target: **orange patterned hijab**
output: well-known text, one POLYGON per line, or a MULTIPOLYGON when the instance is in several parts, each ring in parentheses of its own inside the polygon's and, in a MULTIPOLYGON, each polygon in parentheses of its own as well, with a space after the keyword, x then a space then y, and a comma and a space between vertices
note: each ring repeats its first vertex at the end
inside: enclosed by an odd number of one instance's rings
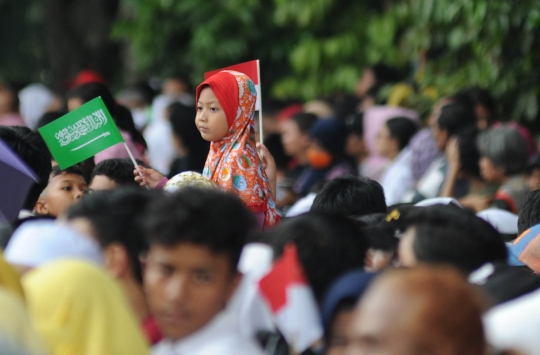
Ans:
POLYGON ((201 83, 196 89, 196 99, 197 103, 201 90, 209 85, 225 113, 229 127, 229 132, 221 140, 212 142, 203 172, 203 176, 211 180, 223 189, 237 194, 254 213, 265 213, 264 229, 273 226, 280 218, 276 210, 268 179, 256 149, 254 118, 254 110, 256 99, 256 90, 252 81, 244 74, 233 71, 221 71, 201 83))

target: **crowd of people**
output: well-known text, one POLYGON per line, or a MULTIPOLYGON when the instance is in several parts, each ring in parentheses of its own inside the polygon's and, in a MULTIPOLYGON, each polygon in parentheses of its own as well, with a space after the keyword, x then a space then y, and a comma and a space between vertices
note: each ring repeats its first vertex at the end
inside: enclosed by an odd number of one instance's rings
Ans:
POLYGON ((366 68, 353 96, 342 95, 306 102, 264 101, 262 126, 255 120, 256 89, 247 75, 232 71, 218 72, 193 89, 185 79, 171 76, 157 88, 142 82, 113 94, 100 74, 84 70, 61 95, 36 82, 21 88, 6 82, 0 83, 0 140, 34 173, 35 181, 25 195, 18 218, 7 220, 0 214, 0 342, 0 354, 52 355, 303 354, 351 355, 362 354, 439 354, 443 355, 540 354, 540 341, 535 329, 540 320, 540 244, 540 158, 535 137, 523 126, 500 117, 496 100, 486 88, 470 87, 438 100, 427 118, 391 95, 381 101, 380 91, 399 82, 395 70, 382 64, 366 68), (60 170, 38 130, 97 97, 101 97, 126 143, 114 145, 75 165, 60 170))

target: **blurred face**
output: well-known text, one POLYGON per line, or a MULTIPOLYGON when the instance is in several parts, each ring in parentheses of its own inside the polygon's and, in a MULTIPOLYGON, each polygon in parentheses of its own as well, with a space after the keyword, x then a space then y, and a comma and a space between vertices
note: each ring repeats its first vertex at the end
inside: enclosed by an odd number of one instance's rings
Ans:
POLYGON ((432 129, 432 134, 435 140, 440 151, 444 151, 449 137, 447 130, 442 130, 438 124, 438 119, 441 113, 442 108, 447 104, 451 103, 451 100, 444 98, 439 101, 434 107, 431 115, 428 120, 429 125, 432 129))
POLYGON ((58 216, 65 212, 69 207, 79 199, 88 188, 87 185, 82 176, 74 174, 61 174, 52 178, 40 197, 36 204, 35 211, 41 214, 47 215, 58 216))
POLYGON ((216 97, 210 87, 206 87, 201 91, 197 105, 196 124, 201 134, 202 138, 208 141, 217 141, 225 137, 229 130, 229 129, 225 113, 216 97))
POLYGON ((378 287, 365 295, 355 312, 350 330, 350 342, 346 349, 345 355, 414 355, 425 354, 417 347, 417 342, 423 335, 421 324, 410 309, 418 310, 418 306, 410 304, 410 300, 403 299, 398 290, 378 287))
POLYGON ((348 311, 343 311, 338 314, 331 325, 330 333, 329 342, 327 350, 326 355, 345 355, 345 350, 349 342, 349 337, 348 330, 351 324, 354 313, 353 309, 348 311))
POLYGON ((292 157, 305 154, 309 144, 308 136, 301 132, 297 124, 294 120, 290 119, 281 123, 281 137, 284 149, 286 154, 292 157))
POLYGON ((68 99, 68 110, 71 111, 72 111, 83 105, 84 103, 82 99, 75 97, 68 99))
POLYGON ((365 142, 362 136, 359 136, 353 133, 350 133, 347 139, 346 146, 346 152, 349 156, 354 157, 357 159, 361 159, 367 156, 368 152, 366 147, 365 142))
POLYGON ((239 274, 232 272, 230 262, 226 255, 213 252, 209 248, 190 243, 181 243, 171 247, 167 246, 152 245, 147 257, 144 278, 144 285, 150 309, 164 335, 171 340, 181 339, 195 332, 203 327, 222 311, 236 287, 240 278, 239 274))
POLYGON ((89 189, 94 191, 103 190, 111 190, 115 188, 116 188, 116 184, 114 180, 111 179, 104 175, 95 175, 90 184, 89 189))
POLYGON ((490 159, 486 157, 481 157, 479 164, 480 166, 480 171, 482 176, 487 182, 500 183, 504 182, 506 178, 505 173, 505 169, 503 168, 496 167, 490 159))
POLYGON ((399 243, 398 252, 399 261, 401 266, 408 267, 414 267, 417 263, 416 257, 414 252, 413 245, 415 237, 415 231, 414 227, 412 228, 408 228, 401 239, 399 243))
POLYGON ((380 130, 376 137, 376 149, 379 154, 383 156, 391 157, 395 153, 399 152, 397 145, 396 139, 392 138, 389 130, 387 126, 383 125, 380 130))
POLYGON ((528 184, 530 191, 534 191, 540 189, 540 169, 533 169, 530 175, 528 180, 528 184))

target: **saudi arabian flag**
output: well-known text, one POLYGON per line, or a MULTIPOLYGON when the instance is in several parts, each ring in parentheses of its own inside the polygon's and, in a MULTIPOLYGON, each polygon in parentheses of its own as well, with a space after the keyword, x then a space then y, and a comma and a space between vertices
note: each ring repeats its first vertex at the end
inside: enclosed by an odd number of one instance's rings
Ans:
POLYGON ((124 142, 123 138, 114 122, 101 97, 97 97, 69 113, 61 117, 47 125, 39 128, 39 132, 45 141, 51 153, 61 169, 69 167, 93 156, 103 150, 116 144, 124 142))

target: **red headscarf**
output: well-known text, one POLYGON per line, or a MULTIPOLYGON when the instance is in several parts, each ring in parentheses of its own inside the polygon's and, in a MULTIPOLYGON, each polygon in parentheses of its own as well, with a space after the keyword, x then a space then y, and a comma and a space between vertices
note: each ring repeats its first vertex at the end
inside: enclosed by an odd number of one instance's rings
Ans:
POLYGON ((221 71, 201 83, 196 90, 196 99, 197 103, 201 91, 205 86, 209 86, 218 100, 225 113, 229 128, 227 135, 218 141, 212 142, 202 175, 211 180, 221 187, 238 195, 251 210, 256 213, 265 212, 264 228, 272 227, 280 218, 276 210, 268 179, 256 149, 254 118, 254 110, 257 94, 253 82, 244 74, 233 71, 221 71))

